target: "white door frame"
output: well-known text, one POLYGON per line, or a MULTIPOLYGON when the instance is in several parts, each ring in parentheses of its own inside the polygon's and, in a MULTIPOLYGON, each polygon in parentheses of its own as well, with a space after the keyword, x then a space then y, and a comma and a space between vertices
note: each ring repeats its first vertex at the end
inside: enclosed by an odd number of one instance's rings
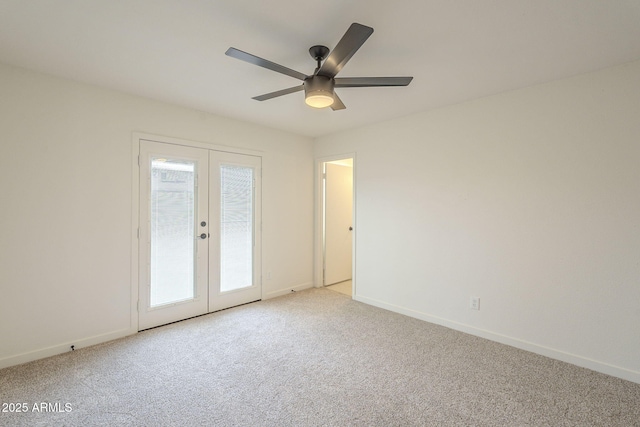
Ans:
MULTIPOLYGON (((130 274, 131 288, 130 321, 129 330, 131 334, 139 332, 139 315, 138 311, 139 287, 139 263, 140 193, 140 169, 139 165, 140 147, 140 141, 144 140, 204 149, 263 157, 265 152, 257 150, 239 148, 203 142, 194 141, 139 132, 133 132, 131 149, 132 183, 131 204, 132 208, 131 215, 131 269, 130 274)), ((264 287, 261 282, 261 299, 265 299, 264 287)), ((261 278, 261 264, 258 268, 260 273, 257 277, 261 278)), ((262 247, 259 252, 262 253, 262 247)))
POLYGON ((323 240, 323 211, 324 207, 323 192, 323 163, 347 159, 353 159, 353 217, 352 222, 353 226, 352 241, 352 298, 355 298, 357 294, 356 287, 356 257, 357 225, 356 223, 357 213, 356 195, 357 191, 357 171, 356 152, 342 154, 323 157, 319 157, 315 159, 315 190, 314 247, 314 286, 317 288, 323 287, 323 263, 324 259, 323 240))

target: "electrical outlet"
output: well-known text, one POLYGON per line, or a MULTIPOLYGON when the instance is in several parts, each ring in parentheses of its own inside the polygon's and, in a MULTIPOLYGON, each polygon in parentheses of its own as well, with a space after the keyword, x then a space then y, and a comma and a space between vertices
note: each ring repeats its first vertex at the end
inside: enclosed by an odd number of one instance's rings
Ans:
POLYGON ((480 310, 480 298, 478 297, 471 297, 470 300, 470 309, 475 310, 480 310))

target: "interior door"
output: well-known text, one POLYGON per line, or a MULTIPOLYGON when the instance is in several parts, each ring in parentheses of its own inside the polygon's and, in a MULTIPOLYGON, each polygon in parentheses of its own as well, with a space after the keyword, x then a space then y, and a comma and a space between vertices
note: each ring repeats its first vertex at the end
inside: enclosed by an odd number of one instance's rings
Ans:
POLYGON ((260 223, 260 157, 218 151, 149 141, 140 141, 140 199, 139 326, 141 330, 261 299, 260 266, 260 233, 256 225, 260 223))
POLYGON ((324 285, 330 285, 352 279, 352 231, 353 193, 353 170, 351 166, 333 163, 325 163, 325 200, 324 261, 324 285))

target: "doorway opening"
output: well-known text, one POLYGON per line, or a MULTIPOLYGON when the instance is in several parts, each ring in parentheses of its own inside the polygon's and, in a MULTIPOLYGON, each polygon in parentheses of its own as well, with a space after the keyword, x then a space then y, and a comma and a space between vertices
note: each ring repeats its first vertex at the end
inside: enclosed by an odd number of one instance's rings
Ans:
POLYGON ((323 159, 319 163, 318 168, 320 172, 320 216, 320 254, 321 274, 319 278, 320 286, 351 296, 355 296, 353 255, 354 249, 354 156, 349 156, 332 159, 323 159))

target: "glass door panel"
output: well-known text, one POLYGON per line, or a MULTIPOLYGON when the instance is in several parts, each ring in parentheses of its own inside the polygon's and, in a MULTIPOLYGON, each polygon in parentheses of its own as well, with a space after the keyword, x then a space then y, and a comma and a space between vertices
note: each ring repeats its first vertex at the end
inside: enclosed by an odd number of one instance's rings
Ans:
POLYGON ((195 295, 195 282, 194 265, 196 244, 195 213, 196 207, 195 162, 182 160, 153 157, 151 163, 151 232, 150 283, 150 306, 153 307, 193 299, 195 295))
POLYGON ((220 291, 225 292, 253 286, 253 168, 230 165, 221 165, 220 170, 221 189, 220 254, 220 291))

